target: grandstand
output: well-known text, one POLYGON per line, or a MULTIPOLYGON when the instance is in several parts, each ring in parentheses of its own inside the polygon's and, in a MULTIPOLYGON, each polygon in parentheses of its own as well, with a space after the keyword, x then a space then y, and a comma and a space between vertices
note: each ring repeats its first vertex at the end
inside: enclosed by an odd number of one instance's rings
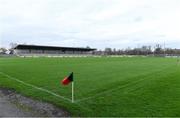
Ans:
POLYGON ((96 49, 86 48, 69 47, 64 47, 48 46, 32 45, 16 45, 18 46, 14 47, 14 54, 21 56, 29 56, 33 55, 40 56, 46 56, 48 55, 53 56, 70 55, 92 55, 93 53, 96 49))

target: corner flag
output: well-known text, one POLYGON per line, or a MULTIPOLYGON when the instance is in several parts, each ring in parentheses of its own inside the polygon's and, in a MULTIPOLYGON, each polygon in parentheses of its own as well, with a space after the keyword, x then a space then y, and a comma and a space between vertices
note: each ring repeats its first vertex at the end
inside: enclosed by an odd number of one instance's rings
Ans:
POLYGON ((63 85, 67 85, 72 82, 72 104, 74 101, 74 87, 73 76, 73 72, 71 72, 69 76, 65 77, 61 82, 63 85))
POLYGON ((65 77, 61 82, 63 85, 67 85, 73 81, 73 71, 69 76, 65 77))

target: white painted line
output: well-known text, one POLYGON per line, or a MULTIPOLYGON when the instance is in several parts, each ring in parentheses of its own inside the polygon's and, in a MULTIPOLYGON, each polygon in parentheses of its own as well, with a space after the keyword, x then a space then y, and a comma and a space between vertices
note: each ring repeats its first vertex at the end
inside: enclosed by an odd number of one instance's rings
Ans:
POLYGON ((77 102, 76 103, 84 101, 95 98, 102 95, 107 94, 111 92, 115 91, 122 88, 127 87, 131 85, 139 82, 144 80, 146 79, 142 79, 129 83, 126 84, 112 89, 105 91, 102 92, 89 97, 80 99, 75 101, 77 102))
MULTIPOLYGON (((77 100, 76 99, 76 103, 84 101, 91 99, 93 99, 99 96, 110 93, 111 92, 115 91, 122 88, 127 87, 131 85, 135 84, 142 81, 146 80, 148 78, 144 78, 134 81, 131 82, 124 85, 119 86, 115 88, 104 91, 100 93, 95 94, 95 95, 84 98, 77 100)), ((166 69, 167 69, 166 67, 165 69, 156 71, 154 72, 156 73, 160 72, 166 69)))
POLYGON ((38 87, 34 85, 27 83, 16 78, 9 76, 9 75, 2 72, 0 72, 0 74, 1 74, 12 80, 14 80, 22 84, 33 88, 47 93, 57 97, 68 101, 71 102, 71 99, 67 98, 66 98, 63 96, 61 96, 51 91, 47 90, 43 88, 38 87))
MULTIPOLYGON (((140 79, 136 81, 133 81, 124 85, 119 86, 115 88, 107 90, 108 91, 104 91, 100 93, 96 94, 95 95, 84 98, 74 101, 74 103, 76 103, 84 101, 91 99, 93 99, 99 96, 112 92, 117 90, 131 85, 134 84, 138 83, 138 82, 146 80, 147 79, 142 78, 144 79, 140 79)), ((35 86, 24 82, 18 79, 12 77, 2 72, 0 72, 0 74, 1 74, 9 78, 10 79, 17 81, 27 86, 33 87, 34 88, 48 93, 55 96, 68 101, 71 102, 72 102, 72 100, 68 98, 66 98, 62 96, 56 94, 48 90, 35 86)))

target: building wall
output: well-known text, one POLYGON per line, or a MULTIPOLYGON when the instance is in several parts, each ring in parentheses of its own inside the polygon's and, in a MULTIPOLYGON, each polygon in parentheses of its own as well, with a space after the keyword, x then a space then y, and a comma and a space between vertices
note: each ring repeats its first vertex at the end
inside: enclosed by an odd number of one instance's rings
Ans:
POLYGON ((19 50, 15 49, 14 52, 16 54, 29 54, 31 52, 28 50, 23 50, 17 49, 19 50))
POLYGON ((13 52, 15 52, 15 54, 19 55, 34 54, 39 55, 37 54, 43 55, 41 54, 47 55, 45 54, 49 55, 53 55, 68 54, 92 54, 92 51, 69 51, 55 50, 26 50, 22 49, 24 50, 20 49, 17 49, 13 52))

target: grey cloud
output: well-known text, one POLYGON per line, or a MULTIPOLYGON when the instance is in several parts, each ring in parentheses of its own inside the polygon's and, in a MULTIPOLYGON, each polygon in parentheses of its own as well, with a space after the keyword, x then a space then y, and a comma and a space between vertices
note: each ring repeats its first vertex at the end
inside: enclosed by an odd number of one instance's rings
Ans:
POLYGON ((172 47, 178 47, 178 45, 180 38, 178 34, 180 25, 179 22, 180 16, 178 13, 180 2, 173 0, 144 0, 140 1, 128 0, 59 0, 16 0, 18 1, 10 0, 2 0, 0 3, 0 23, 1 27, 0 32, 0 39, 3 45, 4 46, 8 46, 10 42, 24 43, 25 42, 29 44, 38 44, 51 45, 70 46, 83 47, 88 45, 92 47, 100 48, 101 49, 107 47, 124 48, 130 46, 134 47, 138 45, 148 44, 152 45, 165 41, 172 47))

